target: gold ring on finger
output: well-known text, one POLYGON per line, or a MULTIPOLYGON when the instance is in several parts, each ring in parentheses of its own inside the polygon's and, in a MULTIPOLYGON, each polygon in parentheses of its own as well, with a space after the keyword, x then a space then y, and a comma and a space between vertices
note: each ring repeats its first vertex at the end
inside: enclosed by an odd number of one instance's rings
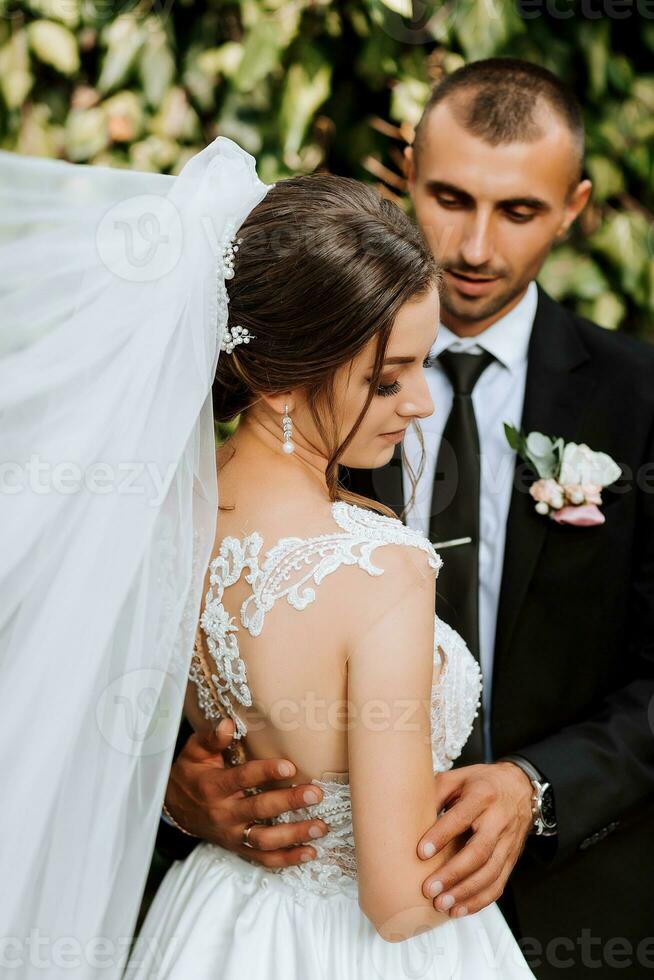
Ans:
POLYGON ((254 844, 250 843, 249 839, 250 833, 252 828, 257 825, 257 821, 252 821, 245 826, 242 833, 242 844, 247 847, 254 848, 255 846, 254 844))

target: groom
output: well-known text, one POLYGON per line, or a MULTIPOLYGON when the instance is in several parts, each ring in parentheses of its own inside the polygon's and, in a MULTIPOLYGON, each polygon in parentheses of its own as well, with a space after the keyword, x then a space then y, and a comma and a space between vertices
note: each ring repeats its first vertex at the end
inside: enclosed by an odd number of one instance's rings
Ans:
MULTIPOLYGON (((442 323, 427 376, 436 412, 421 423, 427 460, 406 520, 438 542, 468 536, 470 543, 441 548, 445 564, 438 583, 441 616, 458 627, 480 660, 484 681, 483 707, 458 769, 442 776, 442 803, 452 790, 460 801, 422 840, 441 847, 452 833, 474 828, 482 853, 472 851, 475 837, 438 879, 455 905, 476 909, 492 868, 503 881, 517 847, 525 846, 499 903, 539 978, 604 976, 620 969, 631 977, 654 976, 654 581, 654 350, 623 335, 612 334, 564 310, 533 282, 550 249, 585 206, 592 186, 581 178, 584 133, 578 104, 555 77, 537 66, 508 59, 495 59, 463 67, 435 88, 419 124, 413 148, 408 151, 410 189, 416 216, 444 270, 442 323), (603 526, 568 527, 536 513, 528 488, 535 476, 516 460, 504 437, 503 422, 609 453, 622 467, 623 479, 603 492, 603 526), (526 785, 545 789, 542 809, 548 835, 536 835, 506 823, 511 769, 537 781, 526 785), (499 834, 499 843, 487 862, 482 850, 499 834)), ((401 511, 412 490, 399 453, 387 468, 370 472, 352 471, 350 485, 401 511)), ((408 438, 403 450, 416 471, 420 457, 417 441, 408 438)))
MULTIPOLYGON (((475 63, 451 75, 433 92, 408 155, 410 189, 418 221, 445 271, 442 323, 427 376, 437 410, 423 425, 427 461, 406 521, 426 531, 440 547, 446 564, 439 578, 439 609, 444 619, 456 622, 480 661, 484 679, 483 707, 460 766, 438 777, 442 816, 419 844, 440 847, 457 834, 469 839, 459 854, 439 872, 435 906, 473 913, 498 898, 537 978, 604 976, 618 969, 631 978, 654 976, 654 902, 648 892, 654 869, 654 352, 645 345, 605 331, 564 310, 533 282, 553 243, 564 234, 589 199, 590 183, 581 179, 583 132, 578 106, 553 75, 525 62, 495 60, 475 63), (603 492, 603 526, 567 527, 536 513, 528 489, 535 475, 518 463, 504 438, 504 421, 606 452, 622 465, 623 479, 603 492), (535 835, 528 807, 537 787, 542 798, 538 814, 548 834, 535 835), (471 542, 448 547, 446 542, 463 537, 471 542)), ((170 812, 186 829, 240 851, 239 832, 229 807, 234 791, 282 777, 273 759, 224 771, 216 751, 224 742, 201 747, 194 736, 179 752, 165 798, 170 812)), ((350 472, 350 485, 402 511, 410 496, 410 481, 399 456, 384 470, 350 472)), ((255 827, 256 850, 246 854, 269 865, 294 864, 308 847, 286 827, 255 827)), ((303 786, 252 796, 252 821, 303 805, 303 786)), ((166 826, 158 843, 171 854, 182 856, 195 842, 166 826)), ((419 449, 409 437, 404 450, 416 469, 419 449)))

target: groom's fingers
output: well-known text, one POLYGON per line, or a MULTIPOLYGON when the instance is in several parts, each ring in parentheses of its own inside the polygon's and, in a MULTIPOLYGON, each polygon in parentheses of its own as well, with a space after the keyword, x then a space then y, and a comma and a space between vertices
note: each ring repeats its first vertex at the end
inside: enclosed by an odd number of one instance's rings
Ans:
MULTIPOLYGON (((248 839, 250 844, 256 849, 269 852, 285 848, 293 848, 297 845, 310 844, 312 840, 325 835, 327 831, 327 826, 323 821, 315 820, 306 820, 286 824, 286 823, 273 826, 262 824, 253 826, 250 831, 248 839)), ((316 856, 310 847, 303 850, 311 852, 311 857, 316 856)), ((295 855, 299 861, 301 855, 295 855)))
POLYGON ((244 790, 263 786, 270 782, 288 778, 296 772, 295 766, 289 760, 279 759, 265 759, 263 760, 253 760, 231 767, 220 773, 220 783, 221 793, 226 795, 244 790))
POLYGON ((317 787, 307 784, 290 787, 286 787, 274 790, 269 790, 253 795, 244 797, 234 802, 233 811, 235 818, 245 823, 252 821, 259 821, 279 816, 286 812, 303 808, 310 804, 315 805, 321 799, 317 787), (310 794, 310 799, 304 795, 310 794))
POLYGON ((450 917, 457 917, 464 914, 472 914, 499 898, 503 892, 508 878, 510 865, 507 857, 503 857, 496 851, 492 858, 479 870, 448 889, 434 901, 434 907, 438 910, 443 911, 443 898, 448 896, 453 900, 453 904, 449 901, 445 904, 450 905, 450 917))
POLYGON ((462 834, 471 829, 473 824, 485 810, 486 804, 483 798, 475 793, 469 793, 466 797, 462 797, 454 803, 452 807, 439 817, 436 823, 423 835, 418 844, 418 856, 424 859, 430 858, 441 850, 449 843, 462 834))
POLYGON ((423 884, 423 893, 426 897, 434 899, 434 907, 441 911, 450 911, 457 902, 489 887, 500 878, 506 864, 504 849, 497 847, 497 834, 479 832, 473 835, 458 854, 432 875, 423 884))
POLYGON ((219 765, 223 764, 221 755, 229 746, 233 738, 235 727, 231 719, 223 719, 217 728, 196 732, 191 735, 184 746, 183 752, 190 762, 202 762, 211 757, 217 757, 216 760, 219 765))

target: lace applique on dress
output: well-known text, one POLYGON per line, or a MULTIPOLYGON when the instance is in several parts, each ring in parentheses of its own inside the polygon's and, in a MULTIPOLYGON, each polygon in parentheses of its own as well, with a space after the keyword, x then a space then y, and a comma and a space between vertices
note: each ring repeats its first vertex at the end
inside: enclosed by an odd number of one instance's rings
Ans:
POLYGON ((480 668, 461 636, 440 618, 436 617, 434 647, 436 656, 444 661, 440 675, 432 690, 431 715, 433 770, 437 772, 449 770, 461 753, 470 733, 481 702, 482 680, 480 668), (444 657, 440 658, 440 650, 444 651, 444 657))
POLYGON ((371 575, 382 575, 383 569, 373 564, 372 555, 375 549, 386 544, 411 544, 428 554, 430 566, 438 572, 443 563, 428 540, 396 519, 339 500, 332 505, 332 515, 340 530, 309 538, 283 537, 266 553, 263 563, 258 562, 263 539, 256 531, 241 540, 229 536, 223 539, 219 552, 210 565, 210 585, 200 621, 212 661, 209 677, 203 666, 200 652, 196 650, 190 675, 198 690, 198 704, 213 722, 225 712, 234 720, 236 740, 247 733, 247 727, 234 708, 234 701, 248 708, 253 702, 248 685, 246 666, 239 653, 237 634, 239 627, 222 604, 225 589, 239 580, 244 571, 252 592, 240 606, 240 623, 255 637, 261 633, 266 613, 283 597, 297 610, 304 610, 316 597, 315 587, 342 565, 357 565, 371 575), (218 705, 211 706, 212 690, 218 705))
MULTIPOLYGON (((301 611, 315 599, 315 587, 342 564, 356 564, 373 576, 384 572, 372 560, 374 549, 385 544, 412 544, 428 554, 430 566, 438 572, 442 562, 427 538, 392 518, 341 501, 332 505, 332 513, 340 531, 306 539, 291 536, 280 540, 259 563, 262 538, 256 533, 242 539, 224 538, 219 555, 211 562, 211 584, 201 622, 212 658, 209 665, 196 646, 190 678, 196 682, 199 706, 210 720, 217 720, 227 712, 235 721, 237 738, 246 733, 246 725, 236 716, 231 699, 248 706, 252 702, 245 665, 239 656, 236 635, 239 628, 221 605, 225 588, 239 579, 244 570, 251 590, 240 609, 241 625, 256 637, 262 630, 266 614, 281 597, 301 611)), ((311 780, 323 791, 322 802, 278 816, 274 823, 320 818, 330 826, 328 835, 311 842, 317 856, 313 862, 270 871, 291 889, 295 900, 304 904, 312 896, 357 895, 357 872, 350 790, 347 774, 323 773, 323 778, 311 780)), ((433 772, 448 770, 459 755, 472 729, 481 698, 481 675, 479 666, 460 636, 435 616, 434 663, 441 668, 432 687, 431 715, 433 772)), ((224 851, 215 845, 215 860, 228 859, 224 851)))

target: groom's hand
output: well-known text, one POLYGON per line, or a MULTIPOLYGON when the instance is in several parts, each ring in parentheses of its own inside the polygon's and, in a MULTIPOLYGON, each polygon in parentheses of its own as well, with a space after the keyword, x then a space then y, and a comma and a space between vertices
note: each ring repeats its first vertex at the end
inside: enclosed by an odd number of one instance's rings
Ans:
POLYGON ((251 848, 242 844, 243 829, 250 823, 264 820, 320 801, 323 795, 318 787, 308 784, 264 790, 254 795, 246 795, 245 790, 288 779, 297 771, 289 760, 278 759, 254 760, 232 767, 226 767, 222 754, 232 741, 234 729, 232 720, 223 720, 216 731, 205 735, 195 734, 191 736, 173 764, 165 797, 166 806, 175 821, 185 829, 203 840, 215 843, 248 859, 256 861, 267 867, 280 867, 298 864, 316 857, 315 849, 310 846, 297 846, 314 837, 324 836, 328 826, 321 820, 307 820, 273 826, 262 825, 253 828, 249 836, 251 848), (303 794, 313 792, 315 798, 308 802, 303 794), (312 828, 319 828, 320 834, 311 832, 312 828))
POLYGON ((418 857, 427 858, 440 851, 457 836, 463 834, 469 837, 460 851, 423 882, 423 895, 434 899, 434 908, 456 917, 477 912, 498 899, 503 892, 510 874, 523 849, 533 821, 531 806, 533 790, 530 780, 520 768, 506 761, 493 764, 475 765, 438 774, 436 778, 437 794, 437 812, 447 809, 418 843, 418 857))

